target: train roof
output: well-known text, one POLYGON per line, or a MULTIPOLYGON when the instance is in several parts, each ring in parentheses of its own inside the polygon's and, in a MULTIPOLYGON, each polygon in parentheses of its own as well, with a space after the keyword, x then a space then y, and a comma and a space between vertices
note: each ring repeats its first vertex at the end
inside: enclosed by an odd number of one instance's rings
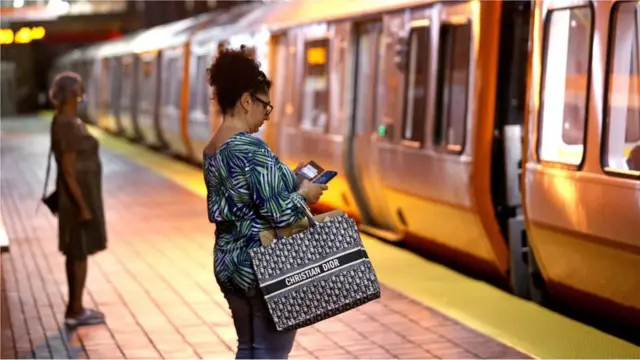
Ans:
POLYGON ((193 38, 193 45, 196 47, 202 46, 201 42, 207 42, 213 40, 227 40, 234 35, 245 32, 249 29, 253 29, 257 24, 261 24, 264 17, 281 7, 284 2, 271 2, 269 3, 264 3, 254 7, 248 12, 244 12, 232 22, 228 22, 214 26, 209 25, 198 31, 193 38))
POLYGON ((356 18, 365 17, 371 14, 389 12, 428 4, 434 2, 433 0, 300 0, 296 1, 282 2, 265 16, 260 24, 256 24, 255 31, 261 27, 266 27, 271 31, 280 31, 289 28, 320 22, 336 21, 351 18, 356 18))
POLYGON ((193 39, 196 46, 201 42, 207 40, 228 40, 240 34, 255 33, 264 31, 269 32, 278 32, 289 28, 321 22, 339 21, 344 19, 365 17, 372 14, 396 11, 410 7, 415 7, 433 2, 433 0, 294 0, 292 1, 267 1, 236 23, 221 27, 208 26, 197 32, 193 39))
POLYGON ((214 27, 235 22, 242 17, 245 13, 250 12, 261 4, 259 2, 239 5, 229 9, 215 11, 206 13, 187 19, 153 28, 143 32, 140 36, 136 37, 131 43, 132 51, 137 53, 147 51, 167 48, 184 44, 198 29, 204 26, 209 27, 214 27))
POLYGON ((245 4, 228 9, 210 12, 147 29, 116 39, 75 50, 62 56, 58 61, 63 62, 95 57, 106 57, 162 49, 183 44, 193 35, 195 40, 202 39, 227 39, 236 35, 261 31, 277 32, 290 28, 320 22, 338 21, 343 19, 364 17, 377 13, 394 11, 427 4, 433 0, 294 0, 292 1, 268 1, 245 4))

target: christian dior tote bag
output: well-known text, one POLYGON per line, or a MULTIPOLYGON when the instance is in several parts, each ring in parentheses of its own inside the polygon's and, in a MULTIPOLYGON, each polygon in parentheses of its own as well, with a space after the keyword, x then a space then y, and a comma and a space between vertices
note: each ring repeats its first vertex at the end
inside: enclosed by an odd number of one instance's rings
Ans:
POLYGON ((250 250, 250 254, 262 293, 274 322, 278 330, 298 329, 348 311, 380 297, 380 285, 362 242, 355 222, 345 214, 325 219, 321 222, 314 221, 307 209, 306 214, 310 225, 308 229, 284 238, 279 238, 268 245, 250 250))

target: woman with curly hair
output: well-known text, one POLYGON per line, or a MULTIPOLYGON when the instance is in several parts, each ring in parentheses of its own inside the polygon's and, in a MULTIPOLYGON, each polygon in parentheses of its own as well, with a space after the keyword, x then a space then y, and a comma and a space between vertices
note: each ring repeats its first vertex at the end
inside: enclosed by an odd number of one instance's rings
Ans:
POLYGON ((56 109, 51 126, 51 149, 57 164, 58 173, 56 182, 58 199, 59 250, 65 255, 69 297, 64 322, 71 327, 104 323, 104 315, 96 310, 84 308, 82 300, 87 273, 87 257, 105 249, 107 242, 101 184, 101 164, 99 156, 99 143, 87 130, 86 126, 77 116, 78 105, 83 99, 84 90, 81 76, 72 72, 65 72, 56 76, 50 89, 49 96, 56 109))
POLYGON ((249 255, 249 250, 260 246, 259 233, 265 229, 288 227, 304 217, 304 204, 317 202, 327 186, 304 181, 300 184, 294 172, 281 162, 263 140, 253 136, 268 118, 272 108, 269 97, 271 82, 261 70, 259 65, 243 51, 223 50, 212 65, 209 72, 209 85, 213 87, 216 100, 224 120, 204 150, 203 173, 207 189, 208 215, 211 222, 215 223, 214 270, 216 279, 229 305, 238 337, 236 359, 280 359, 287 358, 293 346, 295 331, 277 331, 259 289, 249 255))

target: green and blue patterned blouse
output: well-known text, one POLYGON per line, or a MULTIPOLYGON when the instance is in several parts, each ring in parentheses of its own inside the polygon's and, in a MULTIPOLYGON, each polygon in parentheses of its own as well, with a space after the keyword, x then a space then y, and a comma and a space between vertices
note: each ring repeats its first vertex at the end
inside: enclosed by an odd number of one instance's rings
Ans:
POLYGON ((296 192, 299 186, 296 176, 269 148, 265 142, 244 131, 228 138, 214 154, 204 154, 203 171, 207 193, 207 202, 209 221, 216 224, 216 238, 214 250, 214 270, 216 278, 221 287, 226 288, 247 290, 257 285, 256 279, 248 251, 261 245, 259 237, 260 232, 273 227, 279 228, 289 226, 305 216, 302 207, 306 202, 303 196, 296 192))

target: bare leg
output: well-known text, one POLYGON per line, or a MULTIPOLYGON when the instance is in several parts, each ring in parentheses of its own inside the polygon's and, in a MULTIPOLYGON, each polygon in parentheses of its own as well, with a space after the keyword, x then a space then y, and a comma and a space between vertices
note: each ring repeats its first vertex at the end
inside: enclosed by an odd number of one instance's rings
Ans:
POLYGON ((87 275, 87 259, 81 260, 66 259, 66 268, 69 291, 69 299, 67 309, 65 315, 65 324, 72 327, 87 325, 99 324, 104 323, 105 319, 104 314, 95 310, 84 308, 82 301, 87 275))
POLYGON ((75 260, 67 258, 66 263, 66 270, 69 294, 68 297, 68 304, 65 317, 75 317, 81 315, 84 310, 82 299, 86 281, 87 269, 87 259, 81 260, 75 260))

